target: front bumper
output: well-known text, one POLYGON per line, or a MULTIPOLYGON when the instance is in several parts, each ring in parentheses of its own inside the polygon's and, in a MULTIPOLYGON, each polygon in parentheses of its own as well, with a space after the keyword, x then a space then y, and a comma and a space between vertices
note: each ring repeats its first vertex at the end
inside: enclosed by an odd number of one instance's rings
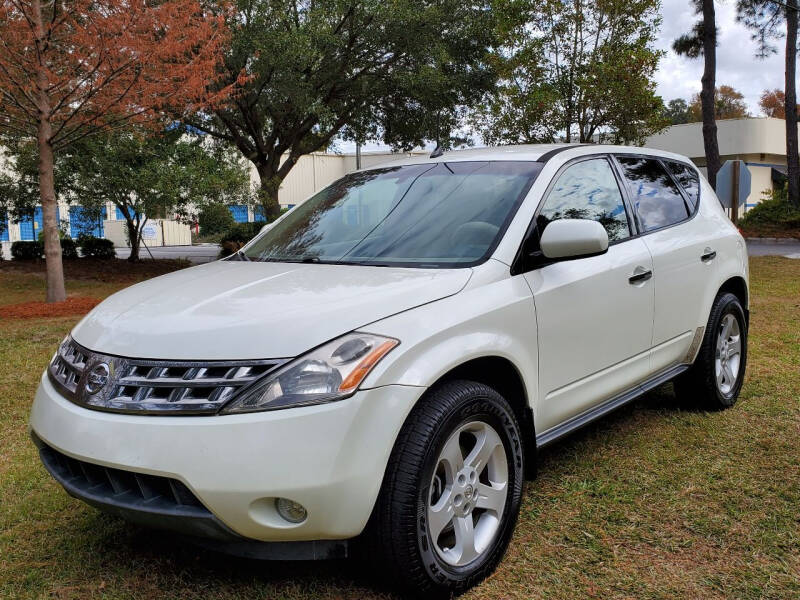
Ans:
MULTIPOLYGON (((210 515, 201 529, 188 532, 220 540, 219 531, 249 540, 276 542, 349 539, 363 531, 376 499, 391 449, 406 416, 424 389, 410 386, 388 386, 361 391, 350 398, 329 404, 268 412, 219 416, 142 416, 107 413, 79 407, 62 397, 44 376, 40 384, 31 413, 31 429, 40 444, 73 459, 114 470, 173 479, 184 485, 210 515), (282 520, 273 506, 276 497, 285 497, 304 505, 309 515, 300 525, 282 520)), ((71 490, 42 456, 47 467, 68 491, 92 504, 146 524, 160 525, 91 500, 81 490, 71 490)))

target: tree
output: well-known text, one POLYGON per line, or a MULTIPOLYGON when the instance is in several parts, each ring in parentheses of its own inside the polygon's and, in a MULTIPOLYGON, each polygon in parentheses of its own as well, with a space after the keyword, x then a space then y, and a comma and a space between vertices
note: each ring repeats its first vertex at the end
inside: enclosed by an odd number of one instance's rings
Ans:
MULTIPOLYGON (((750 115, 743 95, 732 87, 723 85, 715 89, 714 100, 714 111, 716 120, 732 119, 749 117, 750 115)), ((694 95, 688 109, 689 122, 701 122, 703 118, 702 113, 702 92, 694 95)))
POLYGON ((131 251, 128 260, 138 261, 143 229, 150 217, 195 219, 192 211, 197 207, 212 203, 249 202, 249 172, 235 152, 201 137, 190 138, 178 126, 156 134, 142 127, 127 127, 126 129, 97 134, 74 146, 64 158, 59 170, 69 173, 70 195, 98 212, 108 203, 113 203, 125 219, 131 251))
POLYGON ((528 2, 526 8, 529 22, 514 32, 509 43, 499 53, 502 78, 496 90, 474 113, 471 121, 487 143, 530 143, 559 141, 603 141, 637 143, 669 124, 663 116, 663 103, 655 93, 654 74, 661 54, 653 46, 658 25, 658 0, 602 0, 597 2, 550 0, 546 2, 528 2))
MULTIPOLYGON (((47 267, 47 302, 62 301, 66 298, 56 215, 56 198, 53 179, 55 155, 82 138, 130 119, 145 120, 167 106, 180 109, 212 101, 207 92, 207 81, 213 80, 221 46, 225 41, 224 15, 211 13, 200 0, 70 0, 0 0, 0 132, 37 141, 38 184, 43 213, 47 267)), ((228 91, 220 88, 218 96, 228 91)))
POLYGON ((489 59, 489 48, 496 42, 494 7, 506 0, 486 0, 470 3, 454 0, 343 0, 312 2, 297 0, 238 0, 237 13, 228 20, 233 37, 225 59, 223 85, 235 85, 236 93, 231 101, 212 112, 200 112, 190 124, 235 146, 255 167, 260 179, 260 194, 267 219, 279 215, 278 188, 302 155, 324 148, 339 134, 355 140, 380 139, 396 147, 409 148, 428 139, 439 139, 445 146, 458 119, 458 107, 476 102, 496 81, 489 59))
POLYGON ((689 106, 686 100, 681 98, 668 101, 663 113, 664 118, 668 120, 673 125, 689 123, 689 106))
POLYGON ((772 90, 765 90, 760 97, 759 104, 763 114, 767 117, 785 119, 785 95, 783 91, 779 89, 772 90))
POLYGON ((738 19, 743 22, 753 31, 752 37, 758 44, 757 57, 763 58, 778 51, 773 42, 783 36, 783 25, 786 27, 784 52, 785 56, 785 76, 784 107, 787 159, 788 200, 794 206, 800 208, 800 152, 798 148, 798 113, 796 81, 797 71, 798 0, 777 1, 773 0, 737 0, 738 19))
POLYGON ((231 229, 236 223, 229 209, 225 204, 214 202, 202 207, 198 215, 198 222, 201 234, 206 235, 221 234, 231 229))
POLYGON ((701 81, 702 89, 700 93, 703 135, 706 164, 707 178, 712 187, 716 189, 716 176, 721 165, 717 135, 717 129, 714 111, 714 99, 716 87, 716 58, 717 30, 715 18, 714 0, 691 0, 696 13, 700 15, 700 19, 695 25, 690 33, 685 34, 674 41, 673 49, 677 54, 682 55, 695 59, 702 56, 704 60, 704 69, 701 81))

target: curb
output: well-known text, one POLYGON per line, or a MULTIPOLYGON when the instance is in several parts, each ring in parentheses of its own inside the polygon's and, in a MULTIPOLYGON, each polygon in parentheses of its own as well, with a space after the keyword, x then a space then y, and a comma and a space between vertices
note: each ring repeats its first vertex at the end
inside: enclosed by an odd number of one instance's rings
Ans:
POLYGON ((751 242, 774 245, 793 244, 800 244, 800 238, 785 238, 763 237, 749 237, 744 239, 749 243, 751 242))

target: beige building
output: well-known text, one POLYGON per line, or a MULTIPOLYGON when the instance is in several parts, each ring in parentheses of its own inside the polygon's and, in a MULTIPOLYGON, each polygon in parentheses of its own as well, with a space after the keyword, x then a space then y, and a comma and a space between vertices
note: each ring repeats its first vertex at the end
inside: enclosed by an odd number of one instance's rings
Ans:
MULTIPOLYGON (((283 182, 279 190, 279 202, 282 207, 292 207, 301 203, 336 180, 351 172, 357 170, 357 158, 354 153, 340 154, 317 152, 302 156, 298 162, 283 182)), ((407 153, 393 153, 385 151, 375 152, 364 152, 361 156, 361 167, 365 168, 383 163, 387 163, 417 155, 427 155, 431 152, 423 149, 407 153)), ((251 181, 254 186, 258 186, 259 181, 256 169, 251 167, 251 181)))
MULTIPOLYGON (((751 173, 751 193, 746 202, 745 211, 761 201, 763 192, 771 190, 785 181, 786 165, 785 120, 765 117, 722 120, 717 121, 719 148, 722 162, 729 160, 743 160, 751 173)), ((702 132, 702 123, 689 123, 670 127, 662 132, 647 139, 644 146, 673 152, 687 156, 701 168, 705 166, 705 156, 702 132)))

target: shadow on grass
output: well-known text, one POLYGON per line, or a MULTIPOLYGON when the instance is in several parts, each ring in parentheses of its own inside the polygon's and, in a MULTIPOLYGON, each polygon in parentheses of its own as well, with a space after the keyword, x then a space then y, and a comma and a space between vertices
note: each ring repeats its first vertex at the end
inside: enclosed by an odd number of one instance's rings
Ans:
POLYGON ((672 383, 666 383, 648 392, 630 403, 575 431, 546 447, 539 450, 537 467, 541 470, 557 466, 559 458, 566 454, 578 456, 582 453, 591 453, 598 444, 621 442, 619 438, 630 432, 641 430, 648 422, 654 423, 666 415, 676 415, 681 413, 696 414, 704 412, 693 399, 683 399, 676 397, 672 383))
POLYGON ((360 559, 309 561, 267 561, 237 557, 197 546, 188 540, 170 532, 141 527, 89 507, 82 507, 82 517, 53 526, 48 533, 47 562, 51 565, 53 580, 83 581, 77 596, 93 596, 96 592, 133 590, 136 598, 164 597, 169 598, 307 598, 395 598, 382 582, 374 578, 360 559))

